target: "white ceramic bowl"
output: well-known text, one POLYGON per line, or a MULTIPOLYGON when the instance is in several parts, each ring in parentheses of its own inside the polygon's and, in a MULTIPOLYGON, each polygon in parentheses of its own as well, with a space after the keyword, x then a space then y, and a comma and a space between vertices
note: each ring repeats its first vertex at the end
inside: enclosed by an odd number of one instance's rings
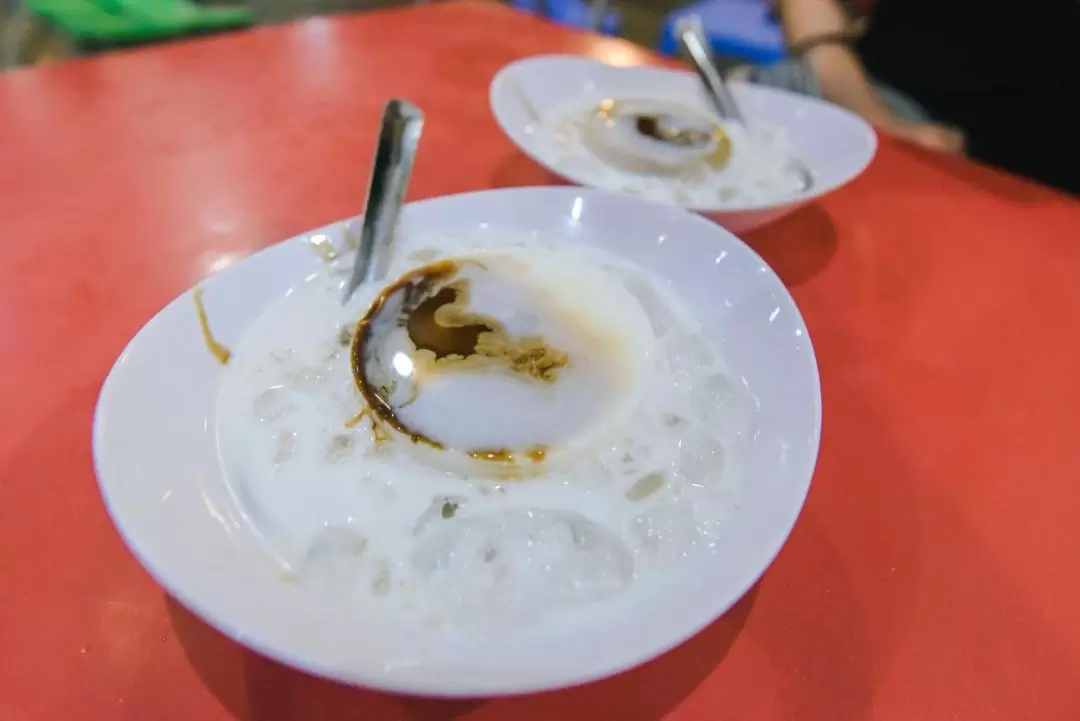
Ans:
MULTIPOLYGON (((564 153, 543 133, 535 132, 538 118, 543 121, 552 110, 614 98, 645 98, 677 102, 711 114, 697 77, 691 73, 648 67, 617 67, 574 56, 551 55, 529 58, 506 65, 494 76, 489 89, 490 106, 500 127, 523 152, 555 174, 581 185, 590 185, 590 177, 568 163, 564 153)), ((860 117, 833 104, 790 92, 733 82, 731 89, 751 126, 776 128, 785 133, 796 157, 811 169, 815 180, 811 189, 762 202, 717 202, 690 207, 738 234, 774 221, 852 180, 866 168, 876 152, 877 140, 874 130, 860 117)))
MULTIPOLYGON (((675 570, 669 582, 630 594, 570 632, 492 644, 482 653, 359 615, 348 603, 316 595, 281 579, 229 493, 219 460, 215 434, 215 402, 222 369, 205 350, 190 290, 175 300, 148 322, 122 353, 103 386, 94 420, 93 453, 101 491, 111 517, 134 555, 173 596, 233 639, 291 666, 341 681, 395 691, 448 696, 500 695, 563 687, 609 675, 649 659, 689 637, 726 611, 760 576, 786 540, 806 497, 817 454, 821 415, 818 371, 807 330, 788 292, 762 259, 725 229, 677 208, 578 187, 486 191, 413 203, 404 210, 401 233, 433 233, 447 231, 538 233, 609 250, 648 268, 683 297, 725 355, 734 378, 741 379, 758 406, 755 434, 746 442, 744 485, 737 512, 724 529, 717 548, 675 570)), ((201 284, 215 334, 226 346, 234 343, 269 303, 321 265, 304 235, 275 245, 222 271, 201 284)), ((317 230, 341 248, 345 223, 317 230)))

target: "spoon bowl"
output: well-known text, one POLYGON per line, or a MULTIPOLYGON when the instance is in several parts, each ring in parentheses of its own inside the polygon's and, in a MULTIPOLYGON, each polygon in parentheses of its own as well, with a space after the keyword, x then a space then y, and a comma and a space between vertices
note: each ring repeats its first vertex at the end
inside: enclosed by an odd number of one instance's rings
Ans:
POLYGON ((388 286, 378 295, 357 327, 351 347, 351 359, 354 378, 370 412, 402 434, 436 448, 442 448, 442 443, 409 426, 399 418, 399 410, 416 399, 418 392, 416 351, 429 350, 438 358, 454 354, 465 357, 474 352, 478 334, 486 329, 477 325, 446 329, 433 321, 435 311, 454 298, 448 297, 446 282, 455 270, 452 262, 440 262, 414 270, 388 286))
MULTIPOLYGON (((423 113, 408 101, 393 99, 385 106, 374 159, 361 232, 351 276, 345 288, 343 303, 347 303, 359 285, 381 281, 385 276, 393 238, 423 127, 423 113)), ((409 392, 409 381, 413 365, 410 356, 400 352, 389 357, 389 365, 383 363, 384 358, 376 351, 392 330, 403 323, 402 313, 414 308, 417 291, 427 286, 399 282, 380 292, 360 322, 352 342, 354 378, 371 411, 393 426, 400 426, 394 411, 397 394, 409 392)))

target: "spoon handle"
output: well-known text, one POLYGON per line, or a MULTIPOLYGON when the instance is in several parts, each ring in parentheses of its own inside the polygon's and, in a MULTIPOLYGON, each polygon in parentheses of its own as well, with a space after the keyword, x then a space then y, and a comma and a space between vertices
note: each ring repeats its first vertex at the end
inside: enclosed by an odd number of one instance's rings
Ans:
POLYGON ((721 117, 745 125, 745 119, 731 93, 715 65, 700 20, 697 16, 689 16, 680 20, 676 27, 676 32, 683 50, 690 60, 701 81, 710 100, 721 117))
POLYGON ((346 302, 359 285, 384 277, 389 261, 389 251, 412 169, 423 127, 423 114, 417 107, 405 100, 391 99, 384 108, 363 218, 363 223, 351 277, 346 286, 342 303, 346 302))

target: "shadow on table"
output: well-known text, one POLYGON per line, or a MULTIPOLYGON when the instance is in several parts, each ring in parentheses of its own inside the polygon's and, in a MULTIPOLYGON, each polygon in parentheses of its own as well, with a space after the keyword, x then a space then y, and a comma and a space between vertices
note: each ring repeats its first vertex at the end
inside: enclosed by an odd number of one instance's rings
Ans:
MULTIPOLYGON (((746 234, 745 240, 760 254, 788 286, 797 285, 810 279, 823 269, 836 251, 837 233, 829 216, 821 206, 815 203, 805 207, 774 223, 746 234)), ((503 187, 568 185, 567 181, 545 169, 523 154, 515 150, 507 155, 497 166, 490 179, 491 187, 503 187)))
POLYGON ((770 266, 787 286, 795 286, 810 280, 824 269, 837 250, 838 235, 830 216, 820 204, 814 202, 781 219, 764 227, 746 233, 744 239, 770 266))
POLYGON ((568 181, 549 171, 519 151, 515 149, 504 157, 497 165, 491 176, 489 186, 493 188, 532 186, 563 185, 571 185, 568 181))
POLYGON ((906 155, 917 160, 921 164, 943 172, 964 183, 1003 202, 1018 205, 1030 205, 1043 204, 1054 201, 1059 193, 1062 200, 1067 198, 1063 191, 1040 185, 1035 181, 1012 175, 1005 171, 982 165, 966 157, 933 151, 898 140, 904 148, 906 155))
MULTIPOLYGON (((482 700, 448 700, 404 697, 345 686, 301 673, 239 646, 194 615, 173 598, 166 596, 166 607, 174 632, 197 675, 225 708, 241 721, 299 721, 309 719, 324 721, 348 721, 368 719, 383 721, 421 721, 484 720, 521 715, 512 710, 520 704, 532 704, 534 699, 482 700)), ((535 697, 535 703, 561 709, 560 717, 567 721, 565 709, 581 709, 580 719, 594 719, 597 708, 606 708, 606 715, 625 721, 656 721, 682 702, 720 663, 741 631, 754 604, 757 592, 757 585, 726 614, 687 642, 650 663, 600 682, 535 697)))

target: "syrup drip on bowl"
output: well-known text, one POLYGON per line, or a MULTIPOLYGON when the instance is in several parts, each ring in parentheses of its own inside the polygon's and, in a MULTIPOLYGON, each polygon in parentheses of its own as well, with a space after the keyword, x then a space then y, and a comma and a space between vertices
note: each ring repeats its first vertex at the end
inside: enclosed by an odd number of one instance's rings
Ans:
POLYGON ((201 332, 207 349, 221 365, 227 365, 231 357, 231 351, 215 339, 210 327, 204 301, 202 287, 195 287, 193 296, 201 332))

